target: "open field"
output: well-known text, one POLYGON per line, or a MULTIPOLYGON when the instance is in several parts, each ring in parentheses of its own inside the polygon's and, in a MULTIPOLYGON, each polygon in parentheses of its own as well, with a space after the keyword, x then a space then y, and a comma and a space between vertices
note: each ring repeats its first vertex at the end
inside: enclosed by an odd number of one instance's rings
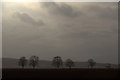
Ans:
POLYGON ((6 79, 55 79, 57 80, 58 78, 61 79, 107 79, 105 80, 116 79, 118 76, 118 71, 120 70, 116 69, 89 69, 81 68, 79 69, 3 69, 3 74, 2 72, 3 76, 3 80, 6 79))

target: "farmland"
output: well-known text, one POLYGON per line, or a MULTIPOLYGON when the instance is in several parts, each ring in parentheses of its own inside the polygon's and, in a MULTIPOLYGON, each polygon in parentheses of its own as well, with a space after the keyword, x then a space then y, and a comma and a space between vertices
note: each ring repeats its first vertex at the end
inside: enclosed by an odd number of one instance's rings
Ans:
POLYGON ((2 72, 3 77, 2 78, 3 80, 6 79, 108 79, 108 80, 112 79, 116 79, 118 76, 118 71, 120 70, 116 69, 101 69, 95 68, 91 69, 85 68, 77 68, 69 69, 65 68, 61 69, 53 69, 55 68, 51 69, 27 69, 29 68, 25 69, 17 69, 19 68, 10 69, 6 68, 8 69, 3 69, 3 74, 2 72))

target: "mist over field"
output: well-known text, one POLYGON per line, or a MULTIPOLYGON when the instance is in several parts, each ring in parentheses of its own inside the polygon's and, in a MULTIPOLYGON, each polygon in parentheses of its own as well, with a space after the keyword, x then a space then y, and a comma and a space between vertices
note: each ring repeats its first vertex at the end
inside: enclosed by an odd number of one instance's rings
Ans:
MULTIPOLYGON (((19 59, 11 58, 3 58, 3 63, 2 68, 9 68, 7 69, 11 68, 10 69, 16 68, 20 69, 22 67, 18 65, 19 61, 19 59)), ((52 60, 47 61, 49 60, 39 60, 39 66, 36 68, 41 69, 55 69, 57 68, 53 66, 52 63, 53 63, 52 60)), ((80 62, 76 61, 78 62, 74 62, 74 66, 71 68, 88 68, 89 63, 86 61, 87 62, 82 62, 78 61, 80 62)), ((106 69, 108 67, 105 67, 109 64, 107 63, 95 63, 97 64, 93 67, 96 68, 102 68, 106 69)), ((116 69, 118 68, 118 65, 116 64, 111 64, 111 68, 116 69)), ((24 67, 27 68, 31 68, 31 66, 29 66, 29 59, 27 60, 28 64, 24 67)), ((65 64, 66 64, 66 61, 63 61, 63 68, 67 68, 65 64)))

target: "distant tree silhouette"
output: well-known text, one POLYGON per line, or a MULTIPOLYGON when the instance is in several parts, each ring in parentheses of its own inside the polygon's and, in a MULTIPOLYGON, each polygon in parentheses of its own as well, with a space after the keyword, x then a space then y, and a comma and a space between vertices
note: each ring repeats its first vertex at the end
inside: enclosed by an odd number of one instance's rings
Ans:
POLYGON ((19 67, 20 65, 23 69, 27 64, 27 60, 26 57, 21 57, 19 60, 19 67))
POLYGON ((39 57, 37 56, 31 56, 29 61, 29 65, 33 67, 34 68, 39 65, 39 57))
POLYGON ((63 64, 62 60, 60 56, 57 56, 53 58, 53 60, 52 65, 58 68, 59 70, 60 66, 63 66, 63 64))
POLYGON ((96 64, 96 63, 93 59, 89 59, 88 62, 90 64, 87 66, 93 68, 96 64))
POLYGON ((67 68, 68 66, 70 70, 72 66, 73 67, 75 65, 73 61, 71 59, 67 59, 65 64, 67 68))
POLYGON ((109 68, 107 69, 111 68, 112 65, 109 63, 106 65, 106 68, 109 68))

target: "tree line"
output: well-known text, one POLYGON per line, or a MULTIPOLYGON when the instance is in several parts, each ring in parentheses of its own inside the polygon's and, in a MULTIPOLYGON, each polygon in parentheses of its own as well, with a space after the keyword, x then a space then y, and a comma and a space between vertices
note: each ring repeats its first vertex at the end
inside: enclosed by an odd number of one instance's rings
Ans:
MULTIPOLYGON (((20 57, 19 62, 18 61, 19 66, 22 66, 20 67, 25 68, 27 65, 28 63, 30 67, 35 68, 39 66, 40 65, 39 61, 39 57, 37 56, 31 56, 29 60, 26 59, 26 57, 20 57)), ((59 56, 55 56, 57 57, 54 57, 51 65, 59 69, 61 67, 62 69, 63 65, 63 61, 61 57, 59 56)), ((68 58, 65 62, 65 66, 69 68, 70 69, 75 66, 75 64, 73 60, 69 59, 68 58)), ((93 59, 89 59, 88 62, 88 68, 93 68, 96 64, 96 63, 93 59)), ((111 64, 107 64, 106 67, 107 68, 111 68, 111 64)))

